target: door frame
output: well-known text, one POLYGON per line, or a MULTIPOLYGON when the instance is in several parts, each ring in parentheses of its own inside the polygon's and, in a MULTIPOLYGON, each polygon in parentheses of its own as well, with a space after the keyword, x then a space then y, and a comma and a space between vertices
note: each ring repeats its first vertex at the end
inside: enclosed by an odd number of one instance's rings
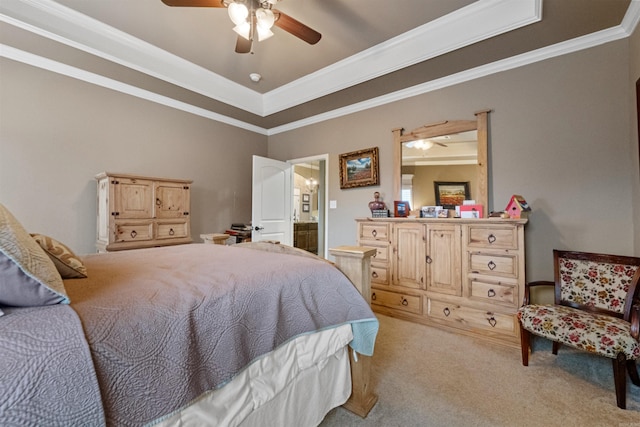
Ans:
MULTIPOLYGON (((322 215, 319 221, 322 220, 323 234, 323 253, 317 255, 327 259, 329 255, 328 248, 329 225, 328 216, 329 211, 328 206, 328 201, 329 176, 328 172, 329 168, 329 154, 318 155, 288 160, 287 162, 293 165, 308 163, 312 161, 324 161, 324 180, 321 187, 323 190, 319 196, 323 198, 323 208, 322 215)), ((291 220, 291 228, 293 234, 293 214, 291 220)), ((292 168, 292 175, 294 172, 294 168, 292 168)), ((292 192, 292 203, 293 201, 293 190, 292 192)), ((292 183, 293 181, 293 175, 292 177, 292 183)))

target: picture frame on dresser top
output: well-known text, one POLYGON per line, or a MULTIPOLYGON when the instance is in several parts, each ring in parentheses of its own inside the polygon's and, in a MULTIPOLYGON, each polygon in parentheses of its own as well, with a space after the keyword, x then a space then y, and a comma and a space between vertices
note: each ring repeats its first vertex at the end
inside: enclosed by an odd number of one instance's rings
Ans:
POLYGON ((394 201, 394 217, 408 217, 410 213, 410 205, 408 201, 394 201))

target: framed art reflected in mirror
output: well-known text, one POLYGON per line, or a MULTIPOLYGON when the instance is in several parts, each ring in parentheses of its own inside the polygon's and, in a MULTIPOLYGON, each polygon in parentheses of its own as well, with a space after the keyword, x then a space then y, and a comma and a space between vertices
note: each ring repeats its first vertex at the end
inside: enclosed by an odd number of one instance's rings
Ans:
POLYGON ((455 206, 459 206, 463 204, 464 200, 470 199, 469 182, 449 182, 435 181, 434 184, 436 205, 441 206, 445 209, 455 209, 455 206))

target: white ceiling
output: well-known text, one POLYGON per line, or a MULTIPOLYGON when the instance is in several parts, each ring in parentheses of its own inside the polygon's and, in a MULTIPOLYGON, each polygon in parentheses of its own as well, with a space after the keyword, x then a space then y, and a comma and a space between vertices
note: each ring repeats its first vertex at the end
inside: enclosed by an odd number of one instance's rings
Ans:
POLYGON ((317 45, 310 45, 275 27, 274 37, 254 45, 254 53, 238 54, 234 52, 236 36, 225 9, 169 7, 156 0, 0 0, 0 56, 68 75, 258 132, 269 134, 415 94, 519 65, 628 36, 636 26, 640 15, 640 0, 544 0, 440 0, 283 0, 275 7, 323 34, 317 45), (249 73, 262 74, 260 83, 251 82, 249 73), (462 59, 447 62, 448 56, 463 53, 462 59), (562 15, 576 11, 571 22, 562 15))

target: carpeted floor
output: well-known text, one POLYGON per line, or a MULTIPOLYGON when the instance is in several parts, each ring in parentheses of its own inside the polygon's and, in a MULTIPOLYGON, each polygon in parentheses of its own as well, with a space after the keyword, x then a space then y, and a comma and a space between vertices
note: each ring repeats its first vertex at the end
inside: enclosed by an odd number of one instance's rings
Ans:
POLYGON ((522 366, 519 350, 496 346, 439 329, 379 315, 380 327, 372 365, 372 383, 380 399, 365 420, 340 407, 330 411, 320 427, 375 426, 383 427, 432 426, 475 426, 479 427, 490 426, 543 426, 582 427, 589 426, 640 427, 640 390, 627 377, 627 410, 617 409, 611 360, 562 347, 556 357, 551 352, 551 345, 547 340, 536 339, 528 367, 522 366))

